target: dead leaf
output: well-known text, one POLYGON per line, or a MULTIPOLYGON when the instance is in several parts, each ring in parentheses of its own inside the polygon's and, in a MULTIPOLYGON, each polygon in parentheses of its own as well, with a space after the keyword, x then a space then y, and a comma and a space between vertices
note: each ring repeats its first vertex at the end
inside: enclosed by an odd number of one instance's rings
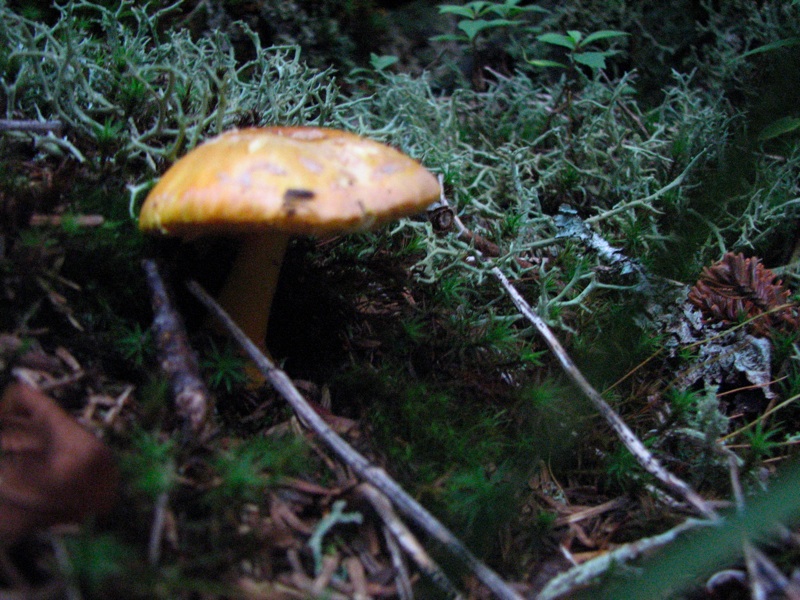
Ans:
POLYGON ((90 516, 108 512, 115 501, 119 475, 110 450, 90 432, 83 427, 49 397, 32 387, 21 383, 12 383, 5 390, 0 401, 0 545, 10 545, 32 531, 55 524, 79 522, 90 516))

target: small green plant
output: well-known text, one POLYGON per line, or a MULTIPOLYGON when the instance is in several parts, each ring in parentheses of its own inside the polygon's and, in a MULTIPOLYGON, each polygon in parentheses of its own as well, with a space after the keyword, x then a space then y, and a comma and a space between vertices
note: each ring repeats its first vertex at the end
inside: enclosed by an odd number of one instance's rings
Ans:
POLYGON ((177 476, 175 458, 175 444, 170 440, 165 440, 155 435, 142 431, 133 437, 132 441, 131 452, 122 457, 122 468, 127 480, 131 482, 133 487, 150 498, 154 499, 167 492, 176 484, 177 476))
POLYGON ((781 442, 775 439, 781 432, 782 428, 779 423, 773 426, 766 426, 764 419, 760 419, 753 428, 743 433, 749 446, 750 454, 750 460, 756 463, 771 456, 773 452, 781 446, 781 442))
POLYGON ((225 392, 229 394, 238 386, 243 384, 248 380, 244 369, 245 360, 234 352, 229 343, 220 349, 214 341, 210 340, 208 352, 201 362, 201 367, 208 373, 208 383, 212 389, 225 392))
POLYGON ((483 467, 476 467, 455 473, 447 482, 445 493, 448 509, 458 523, 459 527, 472 543, 473 547, 478 548, 487 553, 499 542, 499 532, 512 516, 517 507, 514 492, 517 483, 508 468, 501 467, 488 475, 483 467))
MULTIPOLYGON (((642 478, 647 476, 637 460, 631 452, 623 444, 618 444, 613 451, 608 454, 606 458, 606 475, 609 483, 614 484, 624 490, 629 490, 637 488, 642 485, 642 478)), ((644 441, 647 446, 651 445, 655 440, 644 441)))
POLYGON ((482 78, 480 60, 478 60, 481 38, 485 38, 491 33, 511 28, 529 30, 537 30, 536 26, 521 27, 524 21, 521 17, 531 13, 548 13, 549 11, 535 4, 524 6, 520 5, 520 0, 506 0, 502 3, 488 0, 476 0, 462 5, 446 4, 438 6, 440 14, 454 15, 459 18, 456 32, 435 36, 430 40, 436 42, 455 42, 468 46, 470 55, 474 58, 476 63, 473 67, 473 73, 482 78))
POLYGON ((578 72, 578 65, 589 67, 594 73, 606 67, 606 58, 617 54, 617 50, 594 50, 587 48, 601 40, 623 37, 629 35, 625 32, 613 30, 602 30, 585 35, 581 32, 576 30, 568 30, 566 35, 557 33, 548 32, 537 36, 537 40, 549 45, 566 49, 568 63, 561 62, 548 59, 525 59, 528 63, 536 67, 554 67, 564 69, 572 73, 578 72))
POLYGON ((125 359, 130 360, 136 367, 142 367, 148 358, 152 357, 153 353, 153 346, 152 331, 148 329, 143 330, 140 324, 136 323, 131 327, 122 327, 118 337, 116 337, 115 344, 125 359))
POLYGON ((85 532, 75 536, 69 536, 64 539, 64 544, 67 574, 74 584, 81 587, 85 591, 98 597, 107 596, 112 590, 104 589, 114 578, 123 576, 129 566, 135 558, 135 550, 125 545, 111 534, 98 534, 94 532, 85 532))
POLYGON ((670 389, 667 394, 667 398, 671 407, 675 412, 679 416, 688 414, 699 402, 698 394, 689 388, 681 390, 675 389, 670 389))
POLYGON ((503 3, 484 0, 477 0, 461 5, 439 5, 439 14, 449 14, 461 17, 457 24, 460 33, 446 34, 434 37, 433 41, 453 41, 466 42, 474 51, 479 34, 498 28, 520 25, 521 21, 517 19, 524 14, 533 12, 548 13, 549 11, 537 5, 520 6, 520 0, 507 0, 503 3))
POLYGON ((370 55, 370 68, 357 67, 350 70, 349 77, 355 81, 363 80, 368 81, 376 75, 379 75, 384 72, 390 67, 399 61, 399 57, 392 55, 379 55, 373 52, 370 55))
POLYGON ((300 437, 259 437, 245 441, 229 450, 218 455, 215 461, 215 466, 220 478, 219 492, 227 497, 248 501, 256 501, 263 493, 264 489, 278 482, 280 478, 303 472, 308 466, 308 448, 300 437))

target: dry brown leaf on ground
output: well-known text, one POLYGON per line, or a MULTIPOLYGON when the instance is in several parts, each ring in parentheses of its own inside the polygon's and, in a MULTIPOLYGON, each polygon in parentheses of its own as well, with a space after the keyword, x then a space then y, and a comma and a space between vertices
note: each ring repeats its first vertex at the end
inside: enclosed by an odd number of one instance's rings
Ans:
POLYGON ((110 450, 90 432, 84 428, 49 397, 32 387, 21 383, 9 384, 0 399, 0 545, 9 545, 36 529, 60 523, 79 522, 91 515, 102 514, 110 510, 116 498, 119 475, 110 450))

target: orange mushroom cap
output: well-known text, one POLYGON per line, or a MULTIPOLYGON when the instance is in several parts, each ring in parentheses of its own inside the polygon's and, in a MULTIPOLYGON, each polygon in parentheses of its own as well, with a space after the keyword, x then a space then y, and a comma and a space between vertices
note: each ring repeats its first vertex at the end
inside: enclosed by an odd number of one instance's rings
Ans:
POLYGON ((389 146, 344 131, 311 127, 269 127, 229 131, 200 145, 174 164, 148 195, 138 219, 143 231, 190 237, 203 234, 253 231, 267 227, 293 234, 321 235, 362 230, 418 212, 438 198, 440 189, 437 179, 416 161, 389 146))
POLYGON ((220 303, 251 340, 263 347, 271 305, 286 244, 292 234, 327 235, 362 230, 420 211, 439 198, 440 187, 436 178, 413 159, 386 145, 344 131, 311 127, 269 127, 229 131, 200 145, 174 164, 151 191, 140 212, 139 223, 141 231, 192 238, 207 234, 241 234, 241 246, 219 298, 220 303))

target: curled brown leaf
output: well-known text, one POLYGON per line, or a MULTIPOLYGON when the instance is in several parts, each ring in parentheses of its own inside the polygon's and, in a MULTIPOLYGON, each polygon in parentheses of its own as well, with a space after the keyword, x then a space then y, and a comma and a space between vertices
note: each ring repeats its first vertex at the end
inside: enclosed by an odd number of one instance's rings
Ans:
POLYGON ((107 513, 115 501, 119 477, 117 468, 109 449, 89 431, 83 427, 49 397, 25 383, 9 384, 0 399, 0 545, 12 544, 34 530, 61 523, 81 522, 89 516, 107 513))

